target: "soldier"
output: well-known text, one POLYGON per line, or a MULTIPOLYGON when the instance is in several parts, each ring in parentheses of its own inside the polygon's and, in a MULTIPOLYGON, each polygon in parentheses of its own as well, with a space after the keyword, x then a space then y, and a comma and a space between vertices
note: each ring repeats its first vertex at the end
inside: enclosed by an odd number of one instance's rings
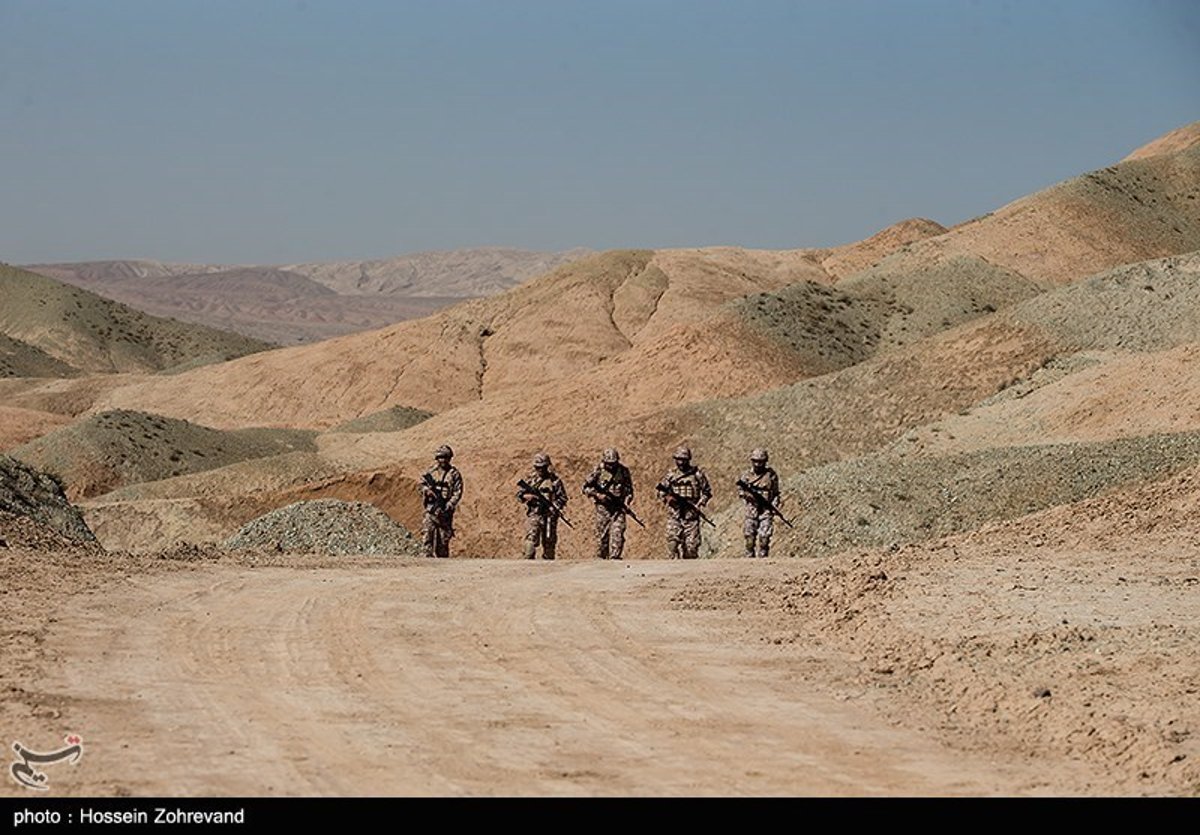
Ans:
POLYGON ((517 498, 526 504, 527 514, 524 555, 526 559, 534 559, 538 544, 542 546, 544 560, 555 560, 557 537, 557 524, 568 498, 563 482, 553 470, 549 456, 540 452, 533 460, 533 469, 518 486, 517 498))
POLYGON ((767 465, 768 455, 766 449, 756 448, 750 454, 751 469, 743 474, 738 482, 738 491, 745 504, 745 510, 743 530, 746 557, 756 557, 765 558, 769 556, 774 514, 768 507, 777 509, 780 494, 778 477, 775 471, 767 465))
POLYGON ((692 464, 692 452, 687 446, 681 446, 674 453, 675 468, 669 471, 656 488, 662 495, 667 507, 667 541, 669 558, 695 559, 699 557, 701 519, 705 518, 701 509, 711 500, 712 494, 709 482, 705 474, 692 464))
POLYGON ((595 531, 597 539, 596 558, 621 560, 626 526, 626 507, 633 499, 633 486, 629 469, 620 462, 618 450, 610 448, 603 451, 601 463, 589 474, 583 486, 583 493, 594 501, 596 514, 595 531))
POLYGON ((447 445, 443 445, 434 452, 435 465, 422 476, 421 489, 424 507, 423 525, 425 557, 449 558, 449 541, 454 536, 453 521, 454 513, 462 497, 463 483, 460 472, 450 464, 454 451, 447 445))

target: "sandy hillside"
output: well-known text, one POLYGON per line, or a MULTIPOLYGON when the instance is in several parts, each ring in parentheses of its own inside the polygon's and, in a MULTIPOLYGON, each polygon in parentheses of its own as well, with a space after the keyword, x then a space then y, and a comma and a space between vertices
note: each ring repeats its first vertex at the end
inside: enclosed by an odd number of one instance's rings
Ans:
POLYGON ((267 344, 230 333, 152 316, 88 292, 30 272, 0 265, 0 333, 25 343, 74 368, 98 373, 155 371, 230 359, 265 349, 267 344))
POLYGON ((915 265, 956 255, 975 255, 1036 281, 1064 283, 1125 263, 1200 250, 1200 145, 1124 162, 1079 176, 1013 202, 983 216, 954 227, 945 234, 912 243, 898 252, 915 265))
POLYGON ((1200 143, 1200 120, 1178 128, 1140 147, 1129 154, 1123 161, 1140 159, 1165 154, 1170 154, 1193 147, 1200 143))
POLYGON ((920 240, 940 235, 948 231, 945 227, 934 221, 922 218, 912 218, 892 225, 861 241, 830 249, 820 258, 821 267, 834 279, 839 280, 873 266, 896 250, 920 240))
POLYGON ((81 373, 79 370, 51 356, 39 348, 0 333, 0 378, 53 377, 73 377, 81 373))
POLYGON ((242 362, 152 381, 110 394, 102 403, 107 408, 131 406, 222 427, 268 424, 324 428, 395 404, 438 412, 503 391, 537 386, 584 372, 675 325, 685 325, 713 312, 717 306, 744 294, 774 289, 823 272, 805 254, 709 250, 611 252, 575 263, 499 296, 463 304, 433 316, 378 331, 247 358, 242 362))
POLYGON ((81 498, 105 493, 131 483, 151 481, 218 468, 243 460, 316 449, 311 433, 303 430, 251 429, 224 431, 146 413, 119 410, 99 413, 50 432, 12 450, 12 456, 29 464, 54 473, 64 481, 72 498, 81 498))
MULTIPOLYGON (((270 267, 209 268, 192 272, 163 272, 139 269, 124 262, 35 265, 33 271, 78 286, 150 314, 230 331, 275 344, 288 345, 317 341, 358 331, 375 329, 398 321, 420 317, 459 300, 455 297, 421 297, 382 295, 342 295, 302 274, 270 267)), ((194 265, 180 265, 183 270, 194 265)))
POLYGON ((71 422, 71 418, 66 416, 44 411, 7 406, 0 406, 0 452, 6 451, 33 439, 44 435, 56 428, 63 426, 71 422))
POLYGON ((553 253, 504 248, 476 248, 441 252, 429 252, 379 260, 297 264, 281 266, 177 264, 143 260, 79 262, 29 265, 30 271, 80 287, 148 313, 230 331, 280 345, 308 343, 417 318, 465 298, 493 295, 591 252, 581 249, 553 253))

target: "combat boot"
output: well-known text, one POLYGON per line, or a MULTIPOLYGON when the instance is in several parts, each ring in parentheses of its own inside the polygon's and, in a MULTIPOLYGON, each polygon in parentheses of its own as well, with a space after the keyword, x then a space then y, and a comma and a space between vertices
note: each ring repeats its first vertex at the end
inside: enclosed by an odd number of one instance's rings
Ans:
POLYGON ((745 548, 745 552, 744 556, 747 558, 755 558, 755 537, 749 536, 744 537, 745 548))

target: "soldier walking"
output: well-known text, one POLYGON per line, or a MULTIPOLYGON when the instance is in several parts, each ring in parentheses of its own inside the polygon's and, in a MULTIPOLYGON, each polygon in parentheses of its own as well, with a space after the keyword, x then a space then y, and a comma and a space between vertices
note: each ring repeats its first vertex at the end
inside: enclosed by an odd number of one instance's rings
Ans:
POLYGON ((698 559, 701 539, 700 530, 701 520, 705 518, 701 509, 711 500, 712 492, 709 482, 703 471, 693 465, 691 449, 681 445, 674 453, 674 468, 667 473, 656 488, 662 496, 667 508, 666 530, 667 534, 668 558, 698 559))
POLYGON ((620 462, 618 450, 610 448, 603 451, 601 463, 595 467, 584 482, 583 493, 594 501, 595 509, 596 558, 621 560, 622 556, 626 526, 627 505, 632 501, 634 491, 629 469, 620 462))
POLYGON ((557 540, 557 524, 568 499, 562 480, 553 470, 549 456, 540 452, 533 460, 533 469, 518 485, 517 498, 526 504, 525 559, 534 559, 538 546, 542 546, 542 559, 554 560, 557 540))
POLYGON ((773 518, 777 513, 780 494, 778 475, 768 464, 768 451, 758 447, 750 453, 751 469, 743 474, 738 481, 738 491, 745 504, 745 510, 743 530, 746 557, 767 558, 770 552, 770 542, 773 532, 773 518))
POLYGON ((435 465, 422 476, 421 489, 424 508, 423 524, 425 557, 449 558, 449 540, 454 536, 453 521, 454 513, 462 497, 463 483, 460 472, 450 464, 454 451, 447 445, 443 445, 434 452, 435 465))

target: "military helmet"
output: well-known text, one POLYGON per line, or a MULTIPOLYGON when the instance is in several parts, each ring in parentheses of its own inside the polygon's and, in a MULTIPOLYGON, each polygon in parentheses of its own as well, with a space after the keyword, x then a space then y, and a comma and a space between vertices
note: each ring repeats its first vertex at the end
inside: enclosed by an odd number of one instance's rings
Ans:
POLYGON ((618 463, 620 459, 618 451, 614 448, 609 448, 604 450, 602 457, 602 461, 605 463, 618 463))
POLYGON ((550 457, 544 453, 539 453, 533 458, 533 467, 549 467, 551 463, 550 457))
POLYGON ((448 445, 443 445, 438 447, 434 454, 435 459, 445 458, 448 459, 452 458, 454 454, 452 448, 448 445))
POLYGON ((768 453, 766 449, 760 448, 755 448, 750 455, 751 462, 760 461, 764 462, 768 460, 768 453))
POLYGON ((674 451, 673 458, 676 460, 691 460, 692 454, 691 450, 686 446, 680 446, 674 451))

